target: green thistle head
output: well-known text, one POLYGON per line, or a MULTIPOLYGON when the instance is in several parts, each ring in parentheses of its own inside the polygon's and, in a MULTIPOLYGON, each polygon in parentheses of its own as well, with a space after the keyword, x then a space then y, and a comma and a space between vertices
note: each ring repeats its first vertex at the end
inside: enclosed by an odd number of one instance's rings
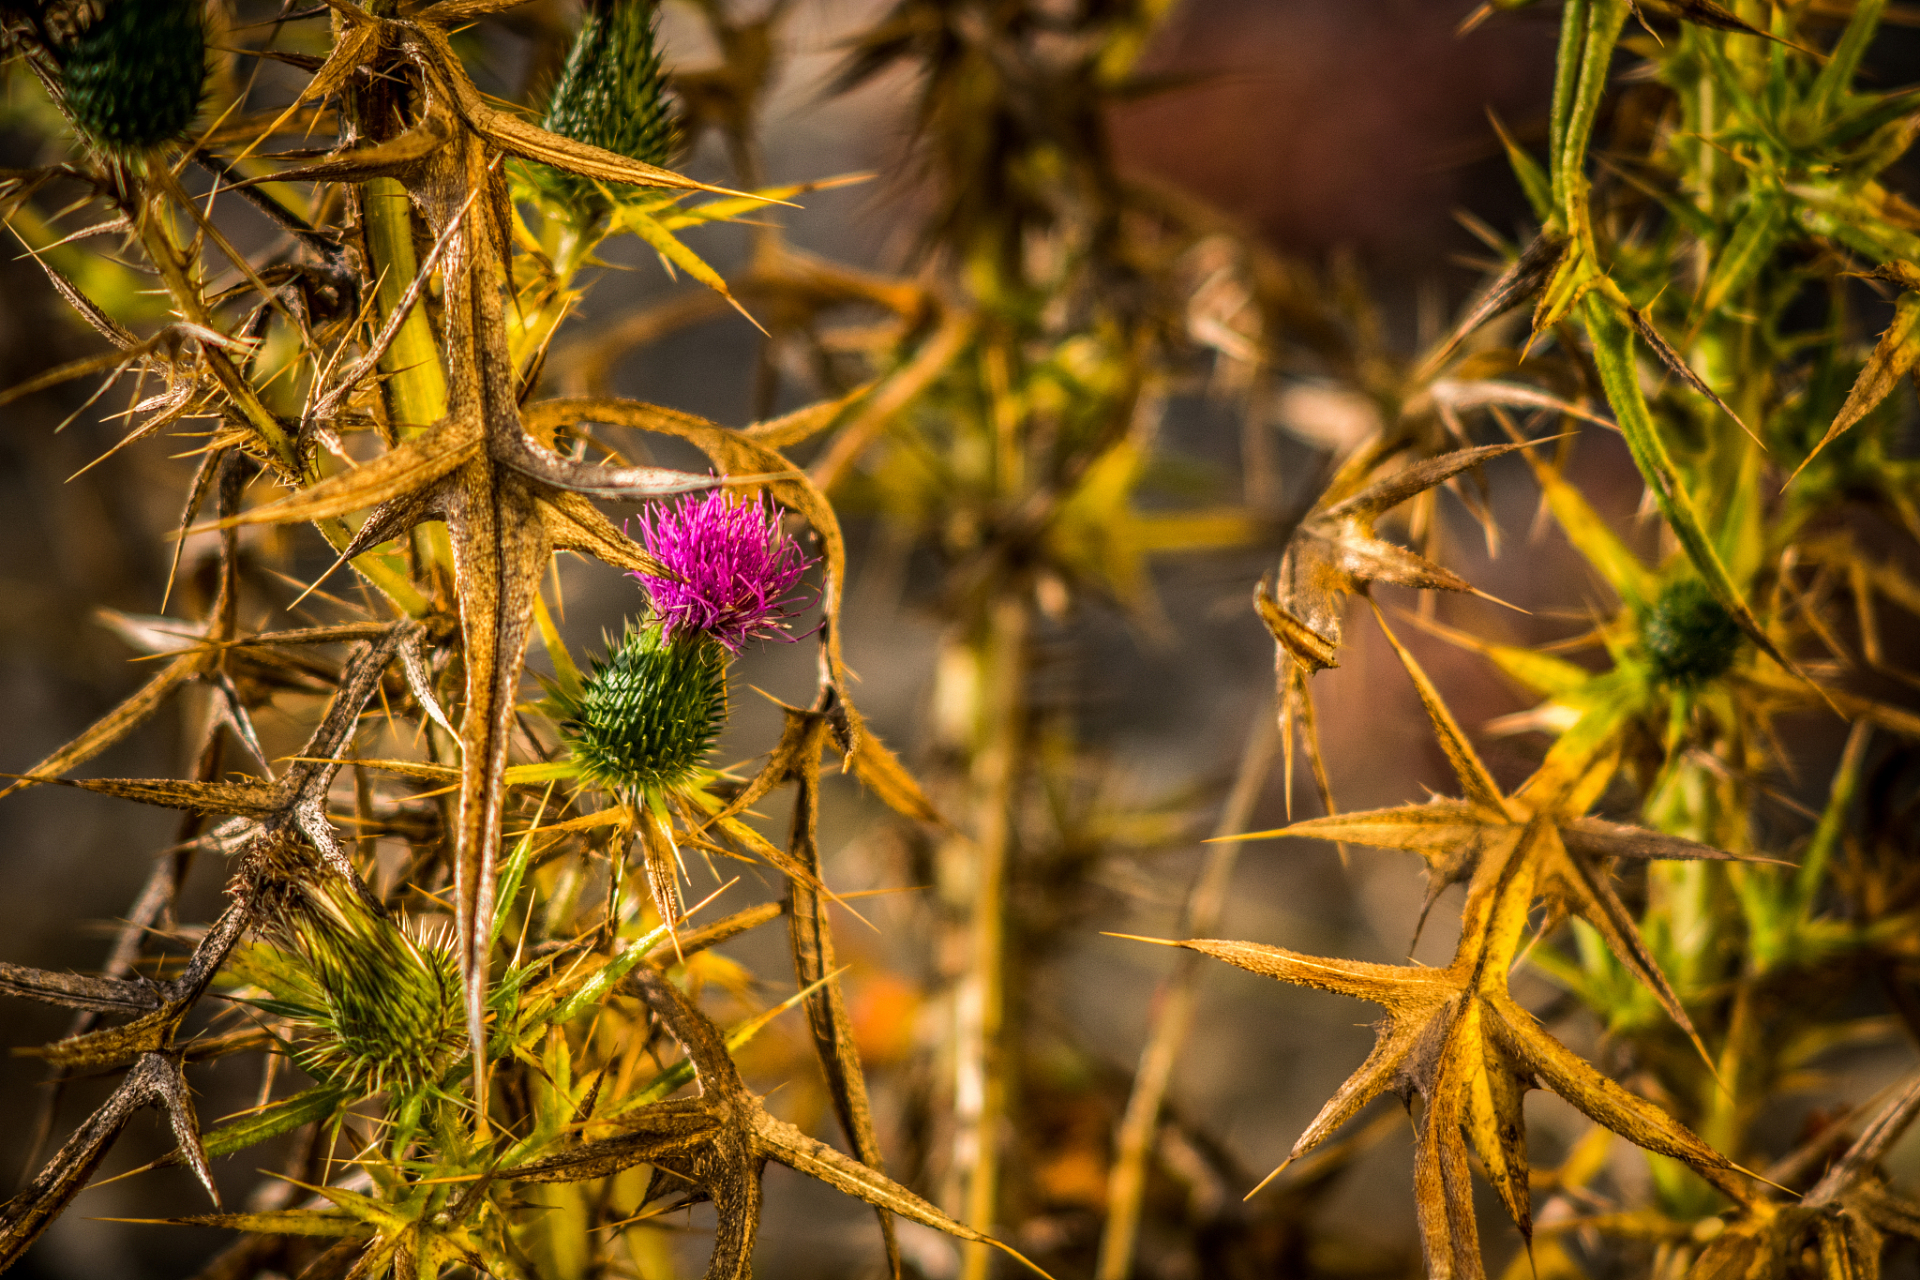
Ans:
POLYGON ((464 1042, 459 1018, 460 980, 453 950, 444 940, 425 938, 376 912, 342 887, 302 885, 282 915, 284 933, 301 959, 313 989, 305 1001, 286 1009, 312 1033, 294 1055, 303 1069, 318 1079, 344 1086, 359 1094, 412 1091, 436 1078, 464 1042))
POLYGON ((109 152, 139 152, 175 141, 184 136, 197 114, 206 77, 204 17, 201 0, 108 0, 103 13, 92 25, 56 49, 69 113, 89 142, 109 152))
MULTIPOLYGON (((656 0, 589 0, 585 18, 551 98, 544 125, 551 132, 659 167, 670 163, 678 146, 678 129, 667 93, 667 81, 655 39, 656 0)), ((542 185, 561 201, 598 210, 604 202, 590 181, 549 169, 541 174, 542 185)))
POLYGON ((586 775, 616 790, 629 791, 671 786, 684 782, 703 761, 727 717, 726 650, 718 642, 696 632, 669 639, 657 624, 628 630, 606 659, 597 659, 576 695, 556 692, 551 708, 574 757, 586 775))
POLYGON ((1657 678, 1682 687, 1694 687, 1710 682, 1726 672, 1735 658, 1742 634, 1737 623, 1700 578, 1688 576, 1670 582, 1640 620, 1641 642, 1657 678))

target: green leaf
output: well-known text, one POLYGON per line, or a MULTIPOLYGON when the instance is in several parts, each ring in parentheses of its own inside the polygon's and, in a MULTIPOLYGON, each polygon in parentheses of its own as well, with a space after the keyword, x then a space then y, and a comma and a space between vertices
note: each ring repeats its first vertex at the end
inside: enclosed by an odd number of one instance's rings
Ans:
POLYGON ((1633 352, 1633 331, 1616 313, 1614 302, 1595 291, 1585 302, 1585 321, 1604 388, 1631 453, 1662 514, 1710 591, 1754 643, 1788 671, 1796 670, 1761 627, 1720 558, 1666 448, 1639 385, 1633 352))
POLYGON ((228 1155, 332 1115, 348 1099, 344 1091, 329 1085, 316 1085, 220 1127, 204 1136, 203 1145, 208 1157, 228 1155))

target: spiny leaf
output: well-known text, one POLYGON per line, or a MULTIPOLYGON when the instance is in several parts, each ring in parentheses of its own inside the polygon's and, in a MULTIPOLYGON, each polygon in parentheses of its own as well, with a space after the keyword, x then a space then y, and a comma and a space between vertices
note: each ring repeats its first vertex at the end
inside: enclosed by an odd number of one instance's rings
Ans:
POLYGON ((1796 469, 1789 481, 1797 477, 1820 452, 1879 405, 1903 376, 1920 360, 1920 293, 1908 293, 1897 303, 1893 319, 1880 338, 1831 426, 1796 469))
POLYGON ((1438 370, 1466 339, 1483 324, 1524 301, 1538 290, 1552 271, 1565 247, 1564 238, 1542 229, 1492 283, 1485 287, 1451 333, 1423 363, 1415 381, 1438 370))
POLYGON ((732 293, 723 277, 656 220, 641 210, 615 204, 615 217, 627 228, 660 254, 662 258, 685 271, 697 281, 718 293, 740 314, 764 334, 766 330, 745 308, 732 293))
MULTIPOLYGON (((1256 596, 1256 605, 1285 654, 1311 672, 1329 666, 1341 640, 1345 597, 1375 582, 1421 588, 1474 592, 1466 580, 1410 551, 1375 537, 1372 524, 1387 510, 1469 468, 1528 446, 1515 443, 1460 450, 1416 463, 1368 484, 1360 480, 1371 467, 1344 472, 1296 529, 1284 553, 1273 586, 1256 596)), ((1356 462, 1376 464, 1383 459, 1363 457, 1356 462)))
POLYGON ((867 727, 859 712, 849 703, 839 699, 831 713, 835 742, 842 750, 847 769, 883 802, 900 815, 917 821, 940 825, 945 823, 916 781, 890 749, 867 727))
POLYGON ((206 527, 219 528, 261 523, 287 523, 336 518, 377 506, 426 488, 472 461, 482 449, 481 439, 469 429, 448 424, 395 447, 367 463, 335 475, 275 501, 206 527))
POLYGON ((329 1238, 362 1238, 374 1235, 374 1227, 338 1210, 285 1210, 264 1212, 211 1214, 161 1219, 105 1219, 120 1222, 159 1222, 177 1225, 212 1227, 259 1234, 324 1237, 329 1238))
POLYGON ((1659 332, 1646 311, 1627 306, 1626 313, 1634 330, 1654 353, 1664 366, 1677 375, 1694 390, 1709 400, 1731 418, 1764 453, 1765 447, 1763 443, 1739 416, 1705 381, 1659 332))
POLYGON ((73 740, 45 758, 0 790, 0 797, 36 783, 57 780, 57 776, 85 763, 114 745, 147 718, 174 688, 193 678, 198 673, 199 663, 195 657, 187 656, 175 660, 128 698, 73 740))
POLYGON ((258 816, 276 812, 282 803, 281 793, 275 788, 254 783, 196 782, 167 779, 90 779, 28 778, 19 780, 24 783, 49 783, 123 798, 146 804, 207 814, 225 813, 247 816, 258 816))
POLYGON ((1443 751, 1461 783, 1467 800, 1490 815, 1507 815, 1508 808, 1499 788, 1460 728, 1429 678, 1388 626, 1378 606, 1373 605, 1375 619, 1415 685, 1423 706, 1430 718, 1443 751))
POLYGON ((159 1005, 162 997, 150 982, 47 972, 0 961, 0 993, 28 998, 66 1007, 104 1012, 148 1012, 159 1005))
POLYGON ((412 58, 446 90, 451 106, 464 124, 491 145, 511 154, 601 182, 704 191, 728 197, 756 199, 752 194, 694 181, 671 171, 558 135, 488 105, 462 70, 458 58, 444 34, 428 26, 415 27, 405 45, 412 58))
MULTIPOLYGON (((0 1207, 0 1271, 13 1265, 88 1181, 135 1112, 146 1105, 173 1106, 184 1094, 177 1061, 162 1053, 146 1053, 108 1099, 81 1125, 28 1186, 0 1207)), ((197 1171, 204 1170, 204 1158, 193 1159, 197 1171)))

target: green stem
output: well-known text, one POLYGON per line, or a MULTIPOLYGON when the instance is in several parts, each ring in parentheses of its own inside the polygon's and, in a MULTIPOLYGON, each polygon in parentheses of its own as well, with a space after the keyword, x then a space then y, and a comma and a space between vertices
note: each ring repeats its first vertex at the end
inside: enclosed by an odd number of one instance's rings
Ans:
POLYGON ((1552 172, 1553 197, 1556 208, 1564 207, 1563 175, 1559 162, 1564 146, 1580 65, 1580 53, 1586 38, 1587 0, 1565 0, 1556 61, 1550 120, 1548 162, 1552 172))
MULTIPOLYGON (((1592 239, 1587 210, 1588 188, 1584 164, 1602 98, 1607 87, 1613 53, 1629 10, 1628 0, 1588 0, 1587 27, 1580 55, 1578 80, 1567 102, 1561 103, 1556 82, 1555 118, 1564 121, 1552 159, 1555 192, 1570 235, 1592 250, 1592 239)), ((1566 51, 1566 38, 1563 32, 1562 51, 1566 51)))
POLYGON ((1584 319, 1605 393, 1629 450, 1661 513, 1710 591, 1750 638, 1782 666, 1793 669, 1756 620, 1707 533, 1703 521, 1665 445, 1640 386, 1633 353, 1634 334, 1615 309, 1621 303, 1598 287, 1589 293, 1584 304, 1584 319))
POLYGON ((1830 117, 1851 85, 1860 63, 1878 27, 1886 0, 1858 0, 1848 24, 1828 61, 1821 71, 1809 95, 1809 103, 1822 119, 1830 117))
MULTIPOLYGON (((1006 980, 1006 898, 1027 707, 1025 681, 1030 620, 1026 593, 1017 587, 999 597, 990 608, 985 632, 973 646, 974 689, 978 718, 971 778, 977 816, 967 928, 968 968, 956 991, 956 1128, 954 1168, 964 1189, 959 1196, 962 1220, 984 1234, 994 1232, 999 1189, 1000 1133, 1007 1110, 1009 1059, 1003 1040, 1006 980)), ((962 1280, 986 1280, 994 1254, 986 1244, 966 1245, 962 1280)))
MULTIPOLYGON (((444 418, 449 408, 446 375, 422 295, 408 313, 394 339, 378 363, 389 422, 402 438, 444 418)), ((413 241, 413 222, 407 190, 396 178, 372 178, 361 190, 361 210, 370 271, 377 282, 375 298, 379 321, 382 326, 398 311, 420 268, 413 241)), ((452 552, 443 526, 417 526, 411 538, 417 569, 431 580, 436 570, 451 570, 452 552)))
MULTIPOLYGON (((402 435, 439 421, 448 412, 446 377, 425 307, 416 302, 379 364, 390 418, 402 435)), ((419 270, 413 239, 413 223, 406 190, 397 179, 374 178, 363 186, 361 200, 370 270, 377 280, 376 300, 380 323, 384 325, 399 309, 419 270)))

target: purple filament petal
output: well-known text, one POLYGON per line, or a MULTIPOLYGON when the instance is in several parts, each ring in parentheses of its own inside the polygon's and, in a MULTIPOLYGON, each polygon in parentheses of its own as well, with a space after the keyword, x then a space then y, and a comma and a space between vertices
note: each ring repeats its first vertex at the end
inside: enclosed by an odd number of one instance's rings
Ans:
POLYGON ((692 632, 709 636, 736 654, 752 638, 788 638, 782 627, 804 607, 789 595, 812 562, 781 529, 778 513, 766 499, 735 500, 720 490, 702 497, 689 496, 672 505, 656 504, 638 517, 644 546, 674 577, 634 573, 648 594, 655 615, 669 637, 692 632))

